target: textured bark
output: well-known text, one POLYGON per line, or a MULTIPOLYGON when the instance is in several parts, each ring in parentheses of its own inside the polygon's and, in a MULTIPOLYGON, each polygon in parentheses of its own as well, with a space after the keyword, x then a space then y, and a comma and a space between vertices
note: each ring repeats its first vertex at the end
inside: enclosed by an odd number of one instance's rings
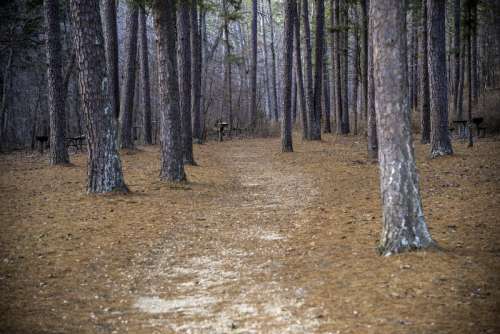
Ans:
POLYGON ((116 118, 119 118, 120 108, 120 89, 119 85, 118 48, 117 25, 116 0, 102 0, 103 24, 103 28, 105 43, 106 60, 107 74, 109 86, 112 93, 110 97, 111 101, 111 107, 116 118))
POLYGON ((341 133, 345 135, 350 133, 349 105, 348 92, 348 64, 349 62, 348 51, 348 4, 345 0, 340 0, 341 5, 340 8, 342 12, 341 22, 343 29, 342 35, 343 39, 341 43, 342 49, 342 59, 341 63, 342 69, 342 87, 343 85, 342 94, 342 102, 343 106, 342 108, 341 129, 341 133))
POLYGON ((284 80, 283 91, 283 113, 281 131, 282 152, 293 152, 292 139, 292 119, 291 115, 292 83, 293 61, 293 29, 296 6, 295 0, 285 0, 284 36, 283 59, 284 60, 283 69, 284 80))
POLYGON ((473 84, 474 80, 473 68, 473 26, 472 28, 473 20, 473 13, 475 2, 475 0, 470 0, 466 2, 466 11, 467 31, 466 35, 467 55, 467 63, 468 85, 468 124, 469 128, 468 135, 468 147, 473 147, 472 120, 472 110, 474 102, 473 84))
POLYGON ((302 0, 302 19, 304 28, 304 32, 305 52, 306 52, 305 59, 306 94, 307 108, 307 118, 308 130, 306 139, 310 139, 311 118, 314 108, 314 93, 313 78, 312 57, 311 36, 309 18, 309 7, 308 0, 302 0))
POLYGON ((477 30, 478 22, 478 0, 471 0, 471 18, 470 22, 471 26, 471 47, 472 75, 472 79, 471 83, 473 98, 473 103, 475 106, 478 102, 479 94, 479 70, 478 41, 478 28, 477 30))
MULTIPOLYGON (((352 73, 353 77, 352 82, 352 108, 354 120, 353 129, 353 134, 356 135, 358 134, 358 94, 359 76, 359 72, 358 70, 360 66, 359 61, 360 63, 359 54, 359 37, 357 29, 355 29, 354 34, 353 58, 353 69, 352 73)), ((357 18, 357 10, 355 7, 356 13, 357 18)))
POLYGON ((332 0, 332 6, 333 10, 332 19, 333 20, 332 24, 334 32, 334 46, 332 49, 332 57, 334 77, 334 86, 336 101, 336 130, 337 134, 343 134, 343 115, 344 113, 343 106, 344 108, 342 89, 341 54, 341 47, 340 8, 340 0, 332 0))
POLYGON ((228 16, 229 14, 227 6, 227 0, 223 0, 224 26, 225 59, 224 84, 225 85, 224 92, 224 106, 226 109, 226 113, 228 121, 229 127, 229 135, 230 137, 233 126, 232 96, 232 72, 231 53, 231 49, 229 31, 229 21, 228 16))
POLYGON ((429 79, 428 54, 428 42, 427 19, 427 9, 426 0, 422 0, 422 24, 421 28, 422 30, 421 37, 422 43, 420 43, 421 53, 420 61, 421 63, 420 68, 421 72, 420 77, 420 105, 421 127, 421 141, 424 145, 430 143, 430 136, 431 130, 430 121, 431 123, 430 114, 430 102, 429 79))
POLYGON ((193 137, 196 143, 201 144, 203 140, 203 132, 201 122, 201 104, 202 62, 202 50, 201 39, 198 20, 197 0, 191 0, 191 7, 190 15, 191 25, 191 53, 192 73, 191 77, 192 91, 192 101, 191 105, 192 109, 191 112, 193 120, 193 137))
POLYGON ((65 142, 65 125, 66 127, 63 84, 62 75, 62 63, 60 33, 59 10, 59 5, 57 0, 44 0, 44 13, 46 28, 46 53, 48 66, 47 71, 48 87, 48 103, 50 123, 50 135, 49 164, 54 165, 65 164, 69 163, 69 158, 65 142))
POLYGON ((378 0, 372 2, 370 6, 370 18, 373 22, 373 34, 375 93, 377 116, 377 123, 380 145, 379 157, 380 161, 380 178, 383 209, 383 229, 379 249, 382 255, 386 256, 410 250, 429 247, 434 244, 425 222, 419 190, 418 175, 416 169, 411 132, 409 101, 406 80, 406 58, 403 50, 406 39, 403 33, 403 6, 400 0, 378 0))
MULTIPOLYGON (((297 91, 296 74, 293 67, 293 49, 292 50, 292 102, 291 107, 292 123, 295 123, 296 119, 297 107, 297 91)), ((293 33, 293 26, 292 28, 292 35, 293 33)), ((293 34, 292 36, 292 42, 293 40, 293 34)), ((292 43, 292 48, 293 48, 293 44, 292 43)))
POLYGON ((157 40, 158 73, 160 108, 160 140, 161 158, 160 179, 172 182, 180 182, 186 179, 184 168, 183 159, 179 102, 179 93, 177 69, 177 57, 176 48, 177 38, 176 21, 175 0, 154 0, 152 4, 154 21, 157 40))
POLYGON ((178 58, 179 80, 180 105, 183 154, 184 164, 195 165, 195 161, 193 155, 192 126, 191 111, 191 57, 190 28, 190 2, 186 0, 178 2, 178 14, 177 18, 178 34, 178 58))
POLYGON ((453 50, 454 69, 453 74, 453 88, 454 94, 453 109, 454 115, 457 120, 463 120, 463 111, 459 104, 460 85, 461 67, 461 33, 461 0, 454 0, 454 23, 453 50))
POLYGON ((250 124, 251 128, 255 128, 257 119, 257 23, 258 15, 257 11, 258 5, 257 0, 252 0, 252 11, 251 34, 251 64, 250 79, 251 83, 250 94, 250 124))
POLYGON ((73 25, 74 45, 76 51, 79 71, 80 92, 87 130, 88 152, 87 172, 88 176, 87 189, 88 193, 104 193, 116 191, 127 191, 122 172, 121 162, 117 146, 116 119, 113 113, 110 96, 113 93, 108 85, 108 81, 106 76, 105 57, 102 30, 99 14, 99 0, 89 0, 84 2, 77 0, 71 0, 70 4, 73 25))
POLYGON ((127 7, 126 22, 127 26, 126 45, 126 55, 124 67, 124 75, 123 88, 120 105, 120 114, 119 118, 120 122, 120 147, 130 149, 134 148, 133 123, 133 115, 134 97, 136 81, 137 40, 138 34, 138 6, 128 2, 127 7))
POLYGON ((296 5, 296 14, 294 20, 295 55, 296 71, 298 90, 301 111, 302 131, 302 139, 308 139, 307 107, 306 96, 305 92, 302 66, 300 28, 300 19, 299 15, 300 5, 300 0, 297 0, 296 5))
POLYGON ((277 91, 277 80, 276 67, 277 69, 276 58, 275 45, 274 22, 272 8, 271 4, 271 0, 268 0, 269 13, 270 23, 270 31, 271 35, 270 37, 271 61, 272 69, 271 67, 272 83, 273 105, 273 112, 276 123, 279 118, 278 100, 277 91))
POLYGON ((440 156, 453 154, 448 125, 448 94, 447 83, 446 60, 445 29, 445 14, 446 0, 427 0, 428 22, 428 52, 429 74, 430 99, 431 117, 431 157, 434 158, 440 156))
POLYGON ((323 59, 323 94, 324 108, 323 133, 331 133, 331 116, 330 83, 328 64, 327 44, 327 40, 328 39, 324 38, 323 59))
POLYGON ((139 31, 140 45, 139 54, 141 83, 142 81, 141 89, 141 93, 143 101, 143 124, 144 144, 148 145, 152 144, 152 128, 151 109, 150 86, 149 62, 147 30, 146 19, 146 13, 144 7, 140 7, 139 12, 139 31))
MULTIPOLYGON (((372 19, 368 16, 368 87, 367 106, 368 110, 367 117, 367 151, 368 159, 374 161, 378 159, 378 141, 377 126, 375 106, 375 89, 374 74, 373 51, 373 41, 372 36, 373 30, 372 23, 372 19)), ((370 0, 368 3, 368 11, 370 10, 371 2, 370 0)))
POLYGON ((309 132, 309 140, 321 140, 321 125, 322 103, 323 64, 324 52, 324 20, 325 16, 324 11, 324 0, 315 0, 316 25, 315 34, 315 60, 314 77, 313 108, 310 113, 309 132))
POLYGON ((368 36, 368 10, 369 0, 361 0, 362 20, 362 31, 361 36, 362 42, 362 55, 361 66, 362 88, 362 95, 363 107, 362 114, 365 120, 367 119, 368 107, 368 36))
POLYGON ((262 27, 263 44, 264 56, 264 65, 265 69, 264 73, 265 77, 266 93, 266 100, 268 112, 267 115, 269 119, 272 119, 272 104, 270 84, 269 66, 268 61, 269 56, 268 55, 267 37, 266 28, 266 23, 264 17, 264 15, 262 15, 261 23, 262 27))

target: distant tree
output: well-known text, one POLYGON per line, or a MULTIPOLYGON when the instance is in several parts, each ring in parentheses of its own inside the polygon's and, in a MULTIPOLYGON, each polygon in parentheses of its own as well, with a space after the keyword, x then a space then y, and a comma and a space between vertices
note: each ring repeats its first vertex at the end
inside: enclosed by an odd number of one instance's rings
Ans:
POLYGON ((180 102, 181 123, 183 154, 184 164, 196 165, 193 155, 192 126, 191 111, 191 63, 190 18, 190 2, 186 0, 178 2, 178 14, 177 18, 178 34, 178 55, 180 102))
POLYGON ((309 18, 309 5, 308 0, 302 0, 302 11, 301 11, 304 30, 305 54, 306 90, 307 112, 307 117, 308 131, 306 139, 310 139, 312 115, 314 108, 314 97, 313 74, 312 55, 311 36, 309 18))
POLYGON ((159 96, 160 110, 160 146, 161 156, 160 179, 172 182, 180 182, 186 179, 184 168, 183 158, 180 115, 179 104, 179 94, 176 47, 177 41, 176 18, 176 11, 175 0, 153 0, 152 3, 154 22, 157 39, 159 96))
POLYGON ((386 256, 410 250, 430 247, 434 244, 425 222, 419 190, 418 178, 415 163, 411 131, 410 112, 405 70, 407 62, 403 49, 406 42, 404 31, 404 11, 402 2, 398 0, 377 0, 370 3, 370 20, 373 20, 372 28, 373 50, 374 60, 375 96, 377 108, 377 126, 379 134, 380 154, 380 177, 383 208, 383 229, 379 249, 382 255, 386 256))
POLYGON ((324 38, 323 59, 323 90, 324 112, 324 118, 323 133, 331 133, 331 110, 330 83, 328 60, 328 51, 327 38, 324 38))
POLYGON ((310 113, 309 132, 310 132, 309 137, 312 140, 321 140, 321 125, 322 103, 322 96, 323 70, 324 48, 324 21, 325 17, 324 8, 324 0, 315 0, 316 27, 315 32, 315 58, 314 79, 313 108, 310 113))
POLYGON ((461 0, 454 0, 453 14, 454 22, 453 49, 453 65, 454 69, 453 74, 453 87, 454 97, 453 106, 454 116, 459 120, 463 120, 463 111, 459 103, 460 86, 461 64, 461 0))
MULTIPOLYGON (((373 31, 373 21, 369 15, 367 16, 368 22, 368 41, 367 56, 368 60, 367 65, 367 133, 367 151, 368 159, 374 161, 378 160, 378 146, 377 125, 375 105, 375 84, 374 80, 373 45, 373 41, 372 37, 373 31)), ((369 12, 372 0, 367 0, 367 9, 369 12)))
POLYGON ((109 84, 112 95, 110 96, 112 109, 115 116, 117 119, 119 117, 120 109, 120 96, 118 58, 118 47, 117 24, 116 0, 102 0, 102 4, 101 6, 103 21, 102 19, 105 44, 106 60, 108 79, 109 84))
POLYGON ((271 59, 271 74, 272 84, 271 88, 273 105, 273 115, 276 122, 278 121, 279 115, 278 101, 277 92, 277 76, 276 71, 277 67, 276 60, 275 41, 274 24, 273 12, 271 4, 271 0, 268 0, 269 15, 270 29, 270 34, 271 41, 270 39, 271 59))
POLYGON ((87 172, 88 176, 87 189, 88 193, 102 193, 118 191, 127 191, 122 172, 121 162, 117 146, 116 120, 113 113, 110 96, 112 93, 108 84, 104 49, 101 22, 99 11, 99 0, 89 0, 84 2, 79 0, 71 0, 70 4, 73 26, 74 42, 79 68, 79 77, 83 110, 85 117, 87 130, 88 152, 87 172))
POLYGON ((47 66, 48 92, 48 100, 50 123, 50 137, 49 164, 54 165, 65 164, 69 163, 69 157, 65 142, 65 129, 66 123, 65 118, 64 93, 63 89, 62 70, 61 41, 59 13, 59 4, 57 0, 44 0, 44 14, 46 26, 46 51, 48 67, 47 66))
POLYGON ((448 125, 448 93, 447 82, 446 59, 446 39, 445 22, 446 0, 427 0, 428 28, 428 52, 429 74, 430 97, 431 119, 431 158, 453 154, 453 152, 448 125))
POLYGON ((130 149, 134 148, 133 119, 134 93, 135 95, 136 77, 137 47, 138 33, 138 16, 139 8, 136 4, 130 2, 127 3, 126 22, 127 26, 126 45, 126 55, 124 67, 124 74, 123 87, 120 105, 121 109, 119 118, 120 122, 120 142, 121 148, 125 148, 130 149))
POLYGON ((421 28, 421 38, 422 42, 420 44, 421 51, 420 64, 421 73, 420 74, 420 96, 421 136, 421 143, 426 144, 430 143, 431 124, 430 111, 430 102, 429 79, 428 52, 428 33, 427 16, 428 18, 427 9, 427 0, 422 0, 422 12, 421 17, 422 21, 421 28))
POLYGON ((141 84, 141 93, 143 101, 143 124, 144 144, 148 145, 152 144, 152 124, 151 107, 150 86, 149 63, 148 45, 147 28, 146 22, 147 18, 146 12, 144 6, 139 7, 139 32, 140 46, 139 53, 141 84))
POLYGON ((300 0, 296 0, 296 14, 294 20, 295 56, 296 72, 298 91, 299 98, 301 111, 302 131, 302 138, 307 139, 308 137, 307 104, 304 86, 303 73, 302 62, 301 49, 300 26, 300 19, 299 15, 300 9, 300 0))
POLYGON ((257 10, 258 6, 257 0, 252 0, 252 11, 251 34, 251 70, 250 79, 251 83, 250 94, 250 119, 251 129, 255 128, 256 124, 257 116, 257 24, 258 14, 257 10))
POLYGON ((284 41, 283 54, 284 63, 283 68, 284 79, 283 98, 283 112, 281 132, 282 146, 282 152, 293 152, 292 139, 292 119, 291 115, 292 83, 293 61, 293 46, 294 28, 293 30, 296 12, 296 5, 295 0, 286 0, 285 3, 284 41))
POLYGON ((341 120, 341 133, 345 135, 350 133, 349 105, 348 83, 349 79, 349 56, 348 52, 349 46, 349 22, 348 15, 349 3, 345 0, 340 0, 339 12, 340 14, 340 23, 342 27, 342 39, 339 44, 341 45, 342 53, 341 61, 342 77, 342 98, 341 100, 343 105, 342 110, 343 110, 341 120))
POLYGON ((202 47, 200 29, 198 22, 198 2, 202 0, 191 0, 191 7, 190 15, 191 25, 191 54, 192 74, 191 78, 192 90, 192 109, 191 113, 193 118, 193 137, 199 145, 203 140, 203 133, 201 121, 201 104, 202 62, 202 47))

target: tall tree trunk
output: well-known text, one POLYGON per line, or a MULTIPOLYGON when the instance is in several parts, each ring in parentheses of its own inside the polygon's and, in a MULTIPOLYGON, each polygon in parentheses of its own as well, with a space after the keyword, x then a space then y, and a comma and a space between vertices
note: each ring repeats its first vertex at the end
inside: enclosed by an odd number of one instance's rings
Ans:
POLYGON ((471 30, 472 56, 472 84, 473 104, 477 106, 479 95, 479 70, 478 39, 478 28, 477 30, 478 22, 478 0, 472 0, 471 17, 471 30))
POLYGON ((266 100, 268 112, 268 119, 272 119, 273 115, 272 114, 272 102, 270 84, 269 66, 268 61, 268 52, 267 39, 266 26, 265 17, 263 14, 261 20, 263 40, 264 58, 264 65, 265 69, 264 73, 266 89, 266 100))
POLYGON ((229 135, 230 137, 233 126, 232 97, 232 82, 231 84, 232 76, 231 49, 229 31, 229 16, 227 0, 223 0, 224 24, 224 31, 225 53, 225 70, 224 74, 225 92, 224 104, 227 109, 227 113, 229 128, 229 135))
POLYGON ((431 116, 431 157, 434 158, 440 156, 453 154, 448 125, 448 93, 447 84, 445 30, 445 18, 446 0, 427 0, 428 22, 428 51, 429 73, 430 100, 431 116))
POLYGON ((405 73, 406 61, 404 47, 406 40, 404 33, 403 21, 404 9, 400 0, 378 0, 372 2, 370 6, 370 18, 373 22, 374 76, 377 83, 375 95, 377 110, 377 125, 380 136, 380 178, 383 209, 383 229, 379 249, 381 254, 386 256, 414 249, 426 248, 434 244, 425 222, 421 201, 412 140, 408 94, 405 73))
POLYGON ((342 89, 343 84, 342 81, 341 58, 341 44, 340 9, 340 0, 332 0, 333 15, 332 15, 334 34, 334 47, 332 50, 332 58, 334 65, 333 67, 334 71, 334 84, 336 99, 336 130, 337 134, 344 134, 342 125, 344 117, 343 115, 345 111, 343 109, 344 107, 342 89))
POLYGON ((297 108, 297 83, 296 72, 294 71, 293 60, 293 26, 292 28, 292 102, 291 106, 292 124, 294 124, 296 120, 297 108))
POLYGON ((428 60, 428 45, 427 4, 426 5, 427 0, 422 0, 422 9, 421 26, 422 32, 421 37, 422 43, 420 43, 421 51, 421 57, 419 58, 421 63, 420 68, 421 72, 420 77, 420 92, 421 100, 420 104, 421 128, 421 143, 426 144, 430 143, 431 124, 430 111, 429 71, 428 60))
POLYGON ((331 116, 330 83, 329 72, 328 67, 327 38, 324 38, 324 42, 323 55, 324 53, 323 62, 323 90, 324 112, 324 120, 323 133, 331 133, 331 116))
MULTIPOLYGON (((359 74, 360 61, 359 52, 359 39, 358 30, 356 27, 354 30, 354 35, 353 60, 353 69, 352 73, 353 77, 352 82, 352 107, 354 120, 353 129, 353 134, 356 135, 358 134, 358 96, 359 74)), ((357 13, 357 9, 358 8, 354 7, 356 20, 358 16, 357 13)))
POLYGON ((292 139, 292 120, 291 115, 292 83, 293 61, 293 37, 294 29, 293 29, 296 6, 295 0, 286 0, 285 3, 284 41, 283 56, 284 61, 283 70, 284 79, 283 94, 283 113, 281 130, 282 152, 293 152, 292 139))
POLYGON ((309 7, 308 0, 302 0, 302 16, 304 29, 305 53, 306 51, 305 60, 306 86, 307 112, 307 122, 308 126, 307 139, 310 139, 310 135, 312 124, 312 114, 314 111, 314 93, 313 78, 312 55, 311 38, 309 18, 309 7))
POLYGON ((161 156, 160 179, 172 182, 177 182, 184 181, 186 177, 184 169, 181 130, 181 117, 179 107, 179 93, 177 69, 177 57, 176 48, 177 40, 175 0, 153 0, 152 6, 157 40, 158 75, 160 106, 160 144, 161 156))
POLYGON ((467 50, 467 63, 468 85, 468 147, 473 147, 472 119, 472 109, 474 104, 474 68, 473 63, 474 59, 473 52, 474 45, 473 44, 473 36, 474 32, 473 23, 474 15, 473 13, 476 2, 475 0, 468 0, 466 3, 466 12, 467 32, 466 36, 467 50))
POLYGON ((65 108, 63 92, 62 67, 59 13, 59 4, 57 0, 44 0, 44 12, 46 28, 46 53, 48 66, 47 70, 48 88, 48 102, 50 122, 50 139, 49 164, 54 165, 65 164, 69 163, 69 157, 65 142, 65 128, 66 124, 65 115, 65 108))
POLYGON ((127 30, 126 43, 126 57, 124 67, 124 71, 125 75, 123 84, 123 88, 120 105, 120 142, 121 148, 131 149, 134 148, 133 123, 133 106, 135 90, 136 78, 137 43, 138 31, 138 6, 132 3, 127 3, 127 14, 126 21, 128 32, 127 30))
POLYGON ((112 92, 109 86, 106 74, 105 59, 101 22, 99 14, 99 0, 91 0, 83 2, 78 0, 71 0, 70 4, 73 26, 74 42, 78 62, 80 87, 87 130, 88 150, 87 172, 88 176, 87 189, 88 193, 102 193, 118 191, 127 191, 122 172, 121 162, 117 146, 116 120, 111 107, 111 98, 112 92))
POLYGON ((117 21, 116 0, 102 0, 103 23, 103 27, 105 43, 106 62, 108 81, 112 95, 110 96, 111 102, 111 107, 116 118, 118 119, 120 111, 120 89, 119 85, 118 48, 117 21))
POLYGON ((321 125, 322 103, 323 64, 324 52, 324 20, 325 16, 324 11, 324 0, 315 0, 316 25, 315 34, 315 57, 314 80, 314 93, 313 97, 314 101, 313 108, 310 114, 311 115, 309 124, 310 138, 312 140, 321 140, 321 125))
POLYGON ((361 65, 362 87, 363 114, 365 120, 367 119, 368 109, 368 37, 368 10, 369 0, 361 0, 362 18, 362 35, 361 33, 362 41, 362 58, 361 65))
POLYGON ((257 23, 258 15, 257 11, 258 5, 257 0, 252 0, 252 12, 251 35, 252 42, 251 67, 251 71, 250 76, 251 86, 250 109, 250 125, 253 130, 256 126, 257 116, 257 23))
POLYGON ((298 88, 300 103, 301 112, 302 130, 302 138, 307 140, 308 136, 307 105, 304 84, 302 66, 300 29, 300 19, 299 15, 300 9, 300 1, 302 0, 297 0, 296 7, 296 11, 294 28, 295 46, 295 54, 296 72, 298 88))
POLYGON ((343 71, 342 80, 343 80, 342 85, 343 85, 342 96, 343 109, 341 127, 341 133, 346 134, 350 133, 349 107, 348 90, 348 80, 349 82, 348 69, 349 60, 348 53, 348 12, 348 4, 346 0, 342 0, 341 2, 342 18, 341 22, 343 27, 342 38, 343 36, 342 47, 342 64, 341 66, 343 71))
POLYGON ((193 155, 192 126, 191 113, 191 57, 190 28, 190 5, 189 1, 180 1, 178 4, 178 49, 179 87, 180 99, 179 103, 180 107, 183 154, 184 164, 195 165, 195 161, 193 155))
POLYGON ((453 16, 455 25, 455 31, 453 37, 453 59, 454 63, 453 80, 453 111, 457 120, 463 120, 463 110, 459 106, 460 82, 460 64, 461 50, 462 46, 460 42, 461 20, 461 13, 460 0, 454 0, 453 16))
POLYGON ((201 78, 202 70, 202 49, 200 32, 200 28, 198 22, 198 0, 192 0, 191 3, 190 17, 191 23, 191 60, 192 68, 191 73, 192 95, 191 112, 193 119, 193 137, 196 143, 201 144, 203 140, 203 134, 201 122, 201 90, 202 76, 201 78))
POLYGON ((139 29, 140 47, 139 51, 140 65, 141 85, 143 104, 143 124, 144 144, 148 145, 152 144, 152 124, 151 109, 150 86, 149 65, 148 42, 147 34, 146 13, 144 7, 141 6, 139 10, 139 29))
POLYGON ((279 105, 277 93, 277 77, 276 70, 277 66, 276 61, 275 42, 274 25, 273 12, 272 11, 271 0, 268 0, 270 27, 271 38, 270 42, 271 56, 271 63, 272 67, 271 71, 272 79, 272 83, 273 105, 273 109, 275 121, 277 122, 279 118, 279 112, 278 105, 279 105))
MULTIPOLYGON (((367 107, 368 112, 367 117, 367 151, 368 159, 374 161, 378 160, 378 142, 377 125, 375 105, 375 91, 373 53, 373 41, 372 37, 373 31, 373 21, 369 15, 368 18, 368 78, 367 76, 368 84, 367 107)), ((372 2, 371 0, 368 3, 368 12, 370 9, 372 2)))

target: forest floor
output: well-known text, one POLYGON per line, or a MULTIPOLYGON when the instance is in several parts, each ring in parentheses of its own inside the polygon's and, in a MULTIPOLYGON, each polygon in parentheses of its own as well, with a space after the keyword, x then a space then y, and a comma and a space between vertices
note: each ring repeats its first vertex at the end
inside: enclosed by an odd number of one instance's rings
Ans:
POLYGON ((194 148, 198 166, 187 168, 188 184, 174 186, 159 181, 159 153, 157 145, 122 154, 125 177, 132 193, 126 195, 90 196, 85 193, 86 175, 86 155, 72 155, 73 166, 48 168, 46 159, 34 154, 19 154, 0 156, 0 333, 73 333, 447 333, 500 333, 500 138, 481 139, 472 150, 461 142, 454 142, 455 156, 428 160, 428 147, 416 143, 425 215, 432 234, 443 250, 409 253, 386 258, 377 255, 376 246, 381 229, 378 166, 366 162, 366 141, 355 137, 326 136, 322 142, 295 142, 295 153, 281 155, 279 139, 252 139, 212 142, 194 148))

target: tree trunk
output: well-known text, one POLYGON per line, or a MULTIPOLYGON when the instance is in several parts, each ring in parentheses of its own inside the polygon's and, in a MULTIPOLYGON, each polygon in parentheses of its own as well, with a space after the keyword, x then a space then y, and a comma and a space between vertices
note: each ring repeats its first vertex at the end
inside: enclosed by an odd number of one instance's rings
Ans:
POLYGON ((292 83, 293 61, 293 37, 294 29, 293 29, 296 6, 295 0, 285 0, 284 36, 283 59, 284 59, 283 72, 284 77, 283 96, 283 113, 281 130, 282 152, 293 152, 292 139, 292 120, 291 115, 292 83))
POLYGON ((471 23, 470 21, 472 31, 471 31, 472 57, 472 84, 473 104, 477 106, 479 95, 479 70, 478 42, 478 28, 477 30, 478 22, 478 8, 477 4, 478 0, 472 0, 471 17, 471 23))
POLYGON ((322 102, 323 65, 324 51, 324 20, 325 16, 324 11, 324 0, 315 0, 316 25, 315 34, 315 60, 314 77, 313 108, 310 113, 310 120, 309 124, 310 138, 312 140, 321 140, 321 124, 322 102))
POLYGON ((421 63, 420 68, 421 72, 420 77, 420 92, 421 100, 420 104, 421 128, 421 143, 426 144, 430 143, 431 124, 430 113, 430 99, 429 82, 428 51, 427 10, 426 0, 422 0, 422 16, 421 18, 422 22, 421 26, 422 32, 421 37, 422 43, 420 43, 421 51, 421 57, 419 57, 421 63))
POLYGON ((294 71, 293 60, 293 26, 292 28, 292 101, 291 106, 292 124, 294 124, 296 120, 297 106, 297 83, 296 72, 294 71))
POLYGON ((180 101, 179 101, 181 117, 181 127, 184 164, 195 165, 195 161, 193 155, 192 128, 191 111, 191 57, 190 28, 190 5, 189 1, 180 1, 178 4, 178 18, 177 22, 178 30, 178 50, 179 85, 180 101))
POLYGON ((333 24, 332 22, 334 33, 334 46, 332 49, 332 57, 334 73, 334 86, 336 98, 336 130, 337 134, 343 134, 343 115, 344 113, 343 106, 344 108, 342 89, 341 53, 340 24, 340 0, 332 0, 332 4, 333 12, 332 16, 333 24))
MULTIPOLYGON (((352 73, 353 77, 352 82, 352 107, 354 120, 353 129, 353 134, 356 135, 358 134, 358 96, 359 74, 359 46, 358 29, 355 27, 354 34, 353 60, 353 69, 352 73)), ((357 8, 355 8, 356 14, 357 19, 357 8)))
POLYGON ((120 144, 121 148, 130 149, 134 149, 133 122, 133 107, 136 79, 137 42, 138 32, 138 6, 128 2, 126 21, 128 31, 126 37, 126 57, 124 67, 124 71, 125 75, 123 84, 123 88, 120 105, 120 144))
POLYGON ((229 14, 227 6, 227 0, 223 0, 224 24, 224 31, 225 53, 225 63, 224 79, 225 87, 224 91, 225 93, 224 104, 227 109, 227 113, 229 128, 229 135, 230 137, 233 126, 232 97, 232 72, 231 53, 231 49, 229 31, 229 20, 228 16, 229 14))
POLYGON ((257 11, 258 5, 257 0, 252 0, 252 11, 251 34, 252 43, 251 66, 251 70, 250 77, 251 85, 250 108, 250 127, 255 130, 257 118, 257 23, 258 15, 257 11))
POLYGON ((177 57, 176 48, 177 38, 175 0, 154 0, 152 4, 155 27, 157 39, 158 74, 160 106, 160 136, 161 158, 160 179, 172 182, 180 182, 186 179, 184 168, 181 132, 181 126, 179 104, 179 93, 177 69, 177 57))
POLYGON ((324 120, 323 133, 331 133, 331 116, 330 83, 329 72, 328 65, 327 40, 328 39, 324 38, 324 43, 323 54, 324 54, 323 61, 323 90, 324 112, 324 120))
POLYGON ((148 42, 147 34, 146 13, 145 9, 141 6, 139 10, 139 29, 140 47, 139 51, 140 63, 140 72, 142 85, 141 85, 143 104, 143 124, 144 144, 148 145, 152 144, 152 124, 151 109, 150 86, 149 65, 148 42))
POLYGON ((368 37, 368 10, 369 0, 361 0, 362 18, 362 35, 361 33, 362 41, 362 59, 361 64, 362 86, 363 113, 365 121, 368 115, 368 37))
POLYGON ((305 47, 305 53, 306 51, 305 60, 306 82, 306 89, 307 107, 307 122, 308 126, 307 138, 309 141, 311 131, 312 123, 312 114, 314 111, 314 93, 313 78, 312 55, 311 38, 309 18, 309 7, 308 0, 302 0, 302 16, 304 29, 305 47))
POLYGON ((276 70, 277 66, 276 61, 276 55, 274 43, 275 39, 274 28, 273 12, 272 11, 271 0, 268 0, 270 27, 271 39, 270 43, 271 55, 271 63, 272 67, 271 71, 272 79, 272 86, 273 102, 274 116, 276 123, 279 118, 278 100, 277 91, 277 79, 276 70))
MULTIPOLYGON (((373 53, 373 41, 372 37, 373 31, 373 20, 368 15, 368 78, 367 76, 368 84, 367 107, 368 112, 367 117, 367 151, 368 159, 374 161, 378 160, 378 142, 377 125, 375 105, 375 91, 373 53)), ((370 11, 372 1, 368 1, 368 11, 370 11)))
POLYGON ((113 113, 118 120, 120 110, 120 89, 119 85, 118 48, 117 21, 116 4, 116 0, 102 0, 103 22, 103 27, 105 42, 106 62, 108 81, 112 95, 110 96, 113 113))
POLYGON ((202 76, 201 78, 202 70, 202 51, 200 29, 198 22, 198 0, 191 0, 191 7, 190 15, 191 25, 191 55, 192 73, 191 71, 192 97, 191 112, 193 119, 193 137, 196 143, 201 144, 203 140, 203 134, 201 122, 201 90, 202 76))
POLYGON ((445 29, 445 16, 446 0, 427 0, 428 22, 428 52, 429 74, 430 99, 431 117, 431 157, 434 158, 440 156, 453 154, 448 125, 448 96, 447 83, 446 60, 445 29))
POLYGON ((267 38, 266 27, 266 23, 264 18, 263 14, 261 20, 263 40, 264 58, 264 63, 265 71, 264 72, 266 91, 266 101, 267 105, 268 113, 267 115, 269 119, 272 119, 273 115, 272 114, 272 103, 270 85, 270 77, 269 72, 268 55, 267 38))
POLYGON ((48 87, 48 102, 50 122, 50 137, 49 164, 54 165, 66 164, 69 163, 69 157, 65 142, 65 125, 66 127, 64 96, 62 74, 62 65, 59 16, 59 4, 57 0, 44 0, 44 12, 46 28, 46 53, 48 66, 47 71, 48 87))
POLYGON ((424 218, 420 195, 412 141, 408 93, 405 74, 406 61, 405 54, 403 50, 406 39, 403 30, 403 5, 400 0, 378 0, 372 2, 370 6, 370 20, 373 20, 373 33, 374 77, 377 84, 375 88, 375 96, 377 108, 377 125, 380 136, 380 178, 383 208, 383 229, 379 249, 381 254, 385 256, 410 250, 431 247, 434 243, 427 228, 424 218))
POLYGON ((341 3, 342 15, 342 19, 343 31, 342 33, 343 41, 341 42, 342 46, 342 65, 343 73, 342 77, 343 83, 342 97, 343 109, 341 125, 341 133, 345 135, 350 133, 349 107, 348 94, 348 67, 349 62, 348 51, 348 4, 346 0, 342 0, 341 3))
POLYGON ((104 193, 118 191, 127 191, 122 172, 121 162, 118 151, 117 145, 116 120, 113 113, 111 102, 112 91, 106 76, 105 57, 101 23, 99 13, 99 0, 91 0, 83 2, 78 0, 71 0, 70 4, 73 25, 74 43, 78 62, 80 87, 87 130, 88 152, 88 173, 87 192, 92 193, 104 193))
POLYGON ((475 4, 475 0, 470 0, 466 2, 467 35, 466 33, 467 53, 467 63, 468 85, 468 147, 473 147, 472 120, 472 110, 474 103, 474 83, 473 49, 473 36, 474 32, 473 23, 473 13, 475 4))
POLYGON ((295 46, 295 52, 296 72, 298 88, 298 92, 300 101, 301 114, 302 128, 302 139, 308 139, 307 106, 306 97, 305 93, 303 75, 302 66, 300 29, 300 19, 299 15, 300 7, 300 0, 297 0, 296 7, 296 11, 294 28, 295 46))

